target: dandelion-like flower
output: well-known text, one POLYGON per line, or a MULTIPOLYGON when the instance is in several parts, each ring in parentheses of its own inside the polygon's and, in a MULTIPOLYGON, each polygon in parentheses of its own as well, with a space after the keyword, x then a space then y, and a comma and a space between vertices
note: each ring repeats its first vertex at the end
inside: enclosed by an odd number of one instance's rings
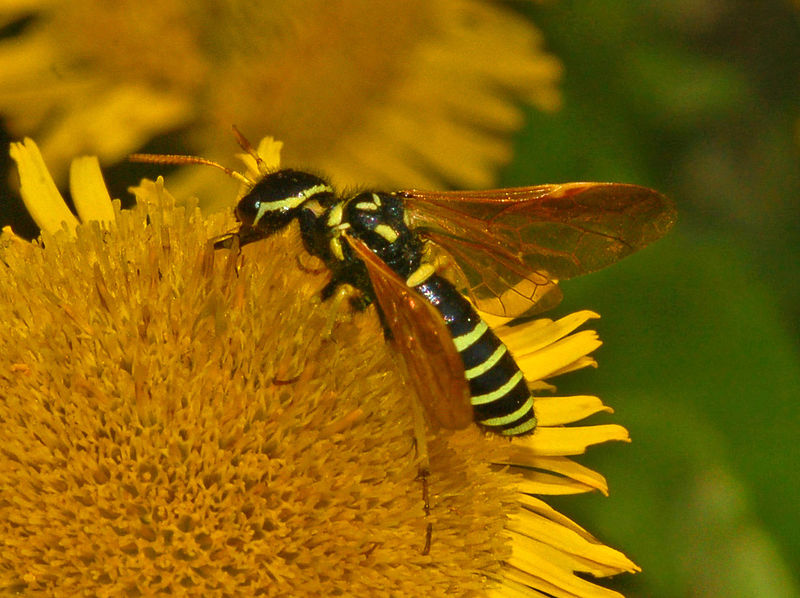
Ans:
MULTIPOLYGON (((375 316, 359 314, 335 327, 331 341, 320 337, 329 313, 317 298, 325 276, 296 268, 294 257, 300 246, 292 230, 243 249, 243 256, 214 251, 209 239, 230 228, 229 216, 202 217, 196 207, 177 207, 161 180, 138 187, 136 208, 125 212, 109 202, 95 162, 82 159, 73 170, 73 198, 78 184, 89 204, 78 209, 82 223, 67 213, 33 142, 13 145, 25 201, 43 229, 41 241, 30 245, 6 230, 0 239, 0 378, 1 382, 0 521, 0 589, 30 595, 124 595, 174 593, 208 596, 380 596, 384 595, 617 596, 586 578, 638 570, 632 562, 547 505, 542 495, 607 490, 603 477, 569 459, 594 444, 628 438, 618 425, 568 426, 606 408, 595 396, 535 398, 539 427, 534 435, 509 441, 483 435, 477 429, 429 434, 431 514, 425 517, 412 435, 411 399, 375 316), (434 527, 431 554, 421 553, 427 523, 434 527)), ((530 381, 543 390, 547 378, 595 363, 589 355, 600 343, 593 331, 575 331, 595 314, 581 311, 556 321, 541 318, 522 327, 498 329, 530 381)))
MULTIPOLYGON (((94 0, 31 1, 0 7, 0 24, 25 23, 0 44, 0 109, 14 135, 39 135, 43 153, 59 182, 75 151, 99 155, 104 162, 118 161, 160 135, 183 131, 183 150, 217 159, 231 124, 246 132, 268 128, 288 143, 288 162, 314 165, 332 176, 339 185, 417 186, 431 188, 445 182, 463 187, 484 187, 493 181, 495 169, 511 157, 509 136, 523 124, 522 102, 548 111, 558 107, 560 63, 543 49, 543 37, 531 23, 499 3, 487 0, 430 0, 385 3, 362 0, 267 3, 166 0, 153 4, 121 0, 111 3, 94 0)), ((231 195, 223 179, 193 168, 170 185, 201 197, 204 207, 231 195)))

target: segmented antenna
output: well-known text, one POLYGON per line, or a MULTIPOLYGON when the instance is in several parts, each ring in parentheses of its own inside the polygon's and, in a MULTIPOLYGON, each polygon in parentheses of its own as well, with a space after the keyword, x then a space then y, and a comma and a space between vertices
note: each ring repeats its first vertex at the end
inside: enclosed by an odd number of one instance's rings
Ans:
POLYGON ((234 135, 239 146, 253 158, 256 162, 258 172, 264 173, 266 169, 262 159, 249 141, 240 131, 235 125, 232 125, 234 135))
POLYGON ((167 164, 180 165, 191 164, 211 166, 221 170, 231 177, 247 185, 251 186, 255 183, 244 175, 209 159, 191 155, 135 153, 128 156, 128 160, 134 162, 158 164, 167 164))
MULTIPOLYGON (((184 165, 190 164, 212 166, 222 171, 231 177, 251 187, 256 183, 245 175, 224 166, 209 159, 192 155, 135 153, 128 156, 128 160, 132 162, 159 164, 184 165)), ((255 160, 259 171, 263 173, 266 169, 262 160, 257 151, 236 126, 232 125, 234 135, 239 146, 255 160)))

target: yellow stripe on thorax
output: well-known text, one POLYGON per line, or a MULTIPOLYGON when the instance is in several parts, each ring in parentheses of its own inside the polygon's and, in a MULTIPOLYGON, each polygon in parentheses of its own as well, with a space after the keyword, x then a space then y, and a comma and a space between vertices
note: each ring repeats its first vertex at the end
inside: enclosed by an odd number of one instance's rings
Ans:
POLYGON ((374 227, 374 232, 384 238, 388 243, 392 243, 396 241, 399 235, 391 226, 384 224, 380 224, 374 227))

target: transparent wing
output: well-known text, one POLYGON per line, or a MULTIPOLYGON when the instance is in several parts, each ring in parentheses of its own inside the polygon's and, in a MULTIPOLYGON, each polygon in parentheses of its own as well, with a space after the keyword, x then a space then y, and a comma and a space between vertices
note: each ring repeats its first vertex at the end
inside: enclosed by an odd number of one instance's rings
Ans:
POLYGON ((465 377, 463 364, 443 319, 433 306, 409 286, 360 240, 349 236, 345 236, 356 255, 366 266, 377 300, 393 337, 392 342, 405 362, 408 374, 408 381, 414 388, 429 417, 443 427, 450 429, 462 429, 474 421, 468 384, 465 377))
POLYGON ((653 190, 633 185, 606 183, 568 183, 564 184, 480 191, 429 192, 410 190, 396 192, 404 200, 410 226, 441 247, 454 258, 463 272, 471 299, 484 311, 507 317, 533 313, 555 306, 562 297, 556 286, 557 281, 589 273, 609 265, 662 237, 673 225, 677 214, 670 200, 653 190))

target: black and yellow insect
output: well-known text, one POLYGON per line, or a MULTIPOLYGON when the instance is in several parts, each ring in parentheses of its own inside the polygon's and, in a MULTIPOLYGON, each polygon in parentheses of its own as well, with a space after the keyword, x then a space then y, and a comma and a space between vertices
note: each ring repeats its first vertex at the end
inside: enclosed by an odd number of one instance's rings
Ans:
MULTIPOLYGON (((365 191, 348 196, 339 195, 325 179, 306 172, 284 168, 267 174, 254 183, 235 208, 239 230, 216 240, 217 249, 263 240, 297 220, 306 251, 322 260, 331 272, 331 279, 322 292, 323 299, 331 298, 340 289, 355 288, 359 294, 353 305, 363 308, 375 302, 387 338, 396 346, 406 365, 409 381, 431 421, 446 429, 461 429, 475 422, 483 429, 507 436, 530 434, 537 427, 531 392, 514 358, 475 309, 510 318, 534 314, 557 305, 562 296, 556 281, 591 272, 615 262, 663 236, 675 222, 675 209, 667 198, 652 190, 634 185, 601 183, 573 183, 480 191, 427 192, 411 190, 389 192, 365 191), (440 270, 441 258, 451 266, 446 277, 440 270)), ((206 159, 189 156, 134 155, 134 161, 213 165, 251 184, 246 178, 206 159)), ((424 432, 415 424, 425 511, 429 515, 427 451, 424 432)), ((427 523, 424 555, 430 551, 432 524, 427 523)), ((255 156, 255 151, 237 132, 241 146, 255 156)))
MULTIPOLYGON (((237 234, 240 245, 265 238, 298 220, 305 250, 323 260, 333 275, 321 295, 329 299, 343 284, 359 290, 363 306, 375 301, 387 336, 405 360, 410 379, 430 419, 445 429, 460 429, 475 421, 481 428, 510 437, 534 432, 536 423, 532 396, 523 375, 507 349, 473 308, 508 317, 532 314, 555 305, 562 298, 555 281, 597 270, 660 238, 673 224, 675 213, 670 201, 653 190, 631 185, 598 183, 575 183, 471 192, 365 191, 346 197, 337 194, 327 181, 308 172, 286 169, 267 174, 240 200, 234 211, 241 225, 237 234), (436 251, 443 251, 459 266, 455 281, 437 273, 436 251)), ((216 243, 219 248, 231 245, 230 235, 216 243)))
MULTIPOLYGON (((297 219, 305 249, 325 263, 333 276, 322 292, 323 300, 332 297, 343 284, 360 291, 360 308, 375 302, 386 333, 404 359, 411 382, 430 420, 446 429, 461 429, 474 422, 484 429, 509 437, 531 433, 536 426, 532 395, 513 356, 474 309, 509 318, 532 315, 555 306, 562 297, 557 282, 603 268, 658 239, 674 224, 676 213, 671 201, 656 191, 635 185, 606 183, 570 183, 480 191, 365 191, 346 197, 337 194, 325 179, 307 172, 285 169, 266 174, 242 197, 235 209, 239 230, 216 241, 216 249, 247 244, 268 237, 297 219), (454 266, 447 278, 436 270, 441 256, 454 266)), ((130 156, 135 161, 213 165, 240 179, 244 177, 206 159, 190 156, 137 155, 130 156)), ((239 135, 241 146, 255 154, 249 144, 239 135)))

